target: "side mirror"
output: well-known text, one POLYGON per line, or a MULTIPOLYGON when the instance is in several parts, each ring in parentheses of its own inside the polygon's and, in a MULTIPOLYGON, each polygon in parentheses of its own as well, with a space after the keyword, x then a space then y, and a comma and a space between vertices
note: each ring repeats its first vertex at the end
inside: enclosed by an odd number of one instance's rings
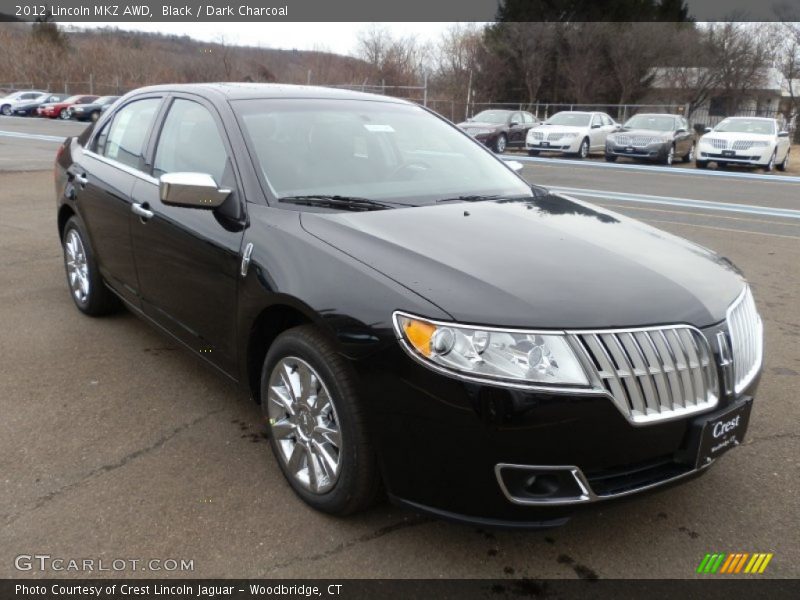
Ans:
POLYGON ((778 133, 778 137, 789 137, 789 132, 787 131, 781 131, 778 133))
POLYGON ((678 134, 678 135, 687 133, 687 130, 683 128, 678 128, 675 133, 678 134))
POLYGON ((708 133, 712 131, 712 128, 710 127, 705 127, 704 130, 705 133, 708 133))
POLYGON ((509 160, 511 161, 506 161, 507 166, 508 166, 514 171, 518 173, 522 171, 524 165, 518 161, 514 160, 509 160))
POLYGON ((509 123, 509 127, 515 127, 519 126, 519 122, 516 121, 512 121, 509 123))
POLYGON ((599 124, 592 124, 591 127, 592 129, 596 128, 600 128, 602 126, 599 124))
POLYGON ((162 175, 159 181, 160 197, 162 202, 167 205, 191 208, 198 208, 213 209, 218 207, 230 196, 231 190, 219 188, 211 175, 202 173, 182 172, 175 172, 162 175))

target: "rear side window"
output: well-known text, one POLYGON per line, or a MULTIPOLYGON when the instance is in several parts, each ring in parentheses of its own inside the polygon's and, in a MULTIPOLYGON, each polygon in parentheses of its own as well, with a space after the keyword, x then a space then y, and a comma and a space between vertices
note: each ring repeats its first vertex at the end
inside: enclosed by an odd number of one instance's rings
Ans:
POLYGON ((228 162, 228 155, 222 138, 212 115, 204 106, 192 101, 177 98, 173 103, 165 120, 157 146, 153 175, 157 177, 170 172, 197 172, 211 175, 218 185, 222 182, 228 162))
POLYGON ((144 143, 154 119, 160 103, 161 98, 149 98, 132 102, 124 107, 114 116, 113 121, 102 130, 97 139, 95 149, 97 153, 135 169, 139 169, 144 149, 144 143))

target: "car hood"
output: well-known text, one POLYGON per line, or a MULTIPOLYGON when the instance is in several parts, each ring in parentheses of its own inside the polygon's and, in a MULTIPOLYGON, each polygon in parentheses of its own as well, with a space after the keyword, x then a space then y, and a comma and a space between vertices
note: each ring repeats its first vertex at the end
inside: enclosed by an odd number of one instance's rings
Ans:
POLYGON ((588 127, 573 126, 561 125, 543 125, 532 128, 531 131, 540 131, 546 133, 554 132, 565 133, 582 133, 587 131, 588 127))
POLYGON ((620 130, 609 135, 614 136, 624 135, 641 136, 648 136, 666 140, 674 138, 672 132, 662 132, 644 129, 630 129, 628 130, 620 130))
POLYGON ((776 135, 770 134, 748 133, 726 132, 717 132, 713 131, 703 135, 704 139, 722 139, 728 141, 744 140, 765 141, 774 141, 776 135))
POLYGON ((458 124, 458 127, 465 129, 488 128, 489 129, 500 129, 504 127, 504 125, 496 123, 481 122, 473 121, 463 122, 458 124))
MULTIPOLYGON (((732 263, 704 248, 634 220, 564 196, 548 195, 529 201, 458 203, 361 213, 302 213, 301 222, 307 232, 366 264, 432 302, 460 322, 498 326, 565 329, 621 327, 681 323, 704 327, 723 320, 728 307, 745 285, 732 263)), ((401 300, 389 310, 403 310, 401 300)))

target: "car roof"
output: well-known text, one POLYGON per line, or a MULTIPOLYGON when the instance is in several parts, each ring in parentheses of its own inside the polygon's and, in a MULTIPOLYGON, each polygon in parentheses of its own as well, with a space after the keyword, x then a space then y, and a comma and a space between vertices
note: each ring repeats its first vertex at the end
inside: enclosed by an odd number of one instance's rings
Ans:
POLYGON ((197 83, 195 84, 167 84, 140 88, 133 91, 137 93, 158 92, 180 92, 193 93, 205 96, 215 96, 219 98, 230 100, 259 99, 274 99, 278 98, 295 99, 345 99, 378 101, 402 104, 414 104, 405 100, 387 96, 337 88, 286 84, 252 83, 197 83))
POLYGON ((722 120, 746 120, 751 121, 755 120, 768 121, 772 122, 777 120, 775 118, 765 117, 758 117, 736 116, 731 117, 727 117, 722 120))
POLYGON ((658 117, 680 117, 683 115, 678 115, 671 113, 637 113, 631 116, 658 117))

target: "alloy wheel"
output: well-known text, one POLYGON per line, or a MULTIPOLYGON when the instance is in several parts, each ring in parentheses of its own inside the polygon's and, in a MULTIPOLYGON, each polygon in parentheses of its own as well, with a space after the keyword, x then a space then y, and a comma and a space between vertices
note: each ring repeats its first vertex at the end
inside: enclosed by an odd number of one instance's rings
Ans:
POLYGON ((580 158, 585 158, 588 156, 589 150, 589 146, 588 141, 584 140, 581 145, 580 147, 579 154, 580 158))
POLYGON ((774 170, 776 156, 776 152, 773 152, 769 161, 765 168, 766 171, 770 172, 774 170))
POLYGON ((72 293, 76 300, 81 304, 85 304, 89 298, 90 288, 88 266, 85 249, 79 234, 75 229, 70 229, 66 236, 64 245, 65 259, 69 285, 72 293))
POLYGON ((674 147, 671 146, 668 150, 668 152, 665 159, 665 164, 668 165, 672 165, 674 160, 674 147))
POLYGON ((7 105, 5 105, 2 107, 2 111, 1 111, 4 116, 10 116, 11 114, 11 107, 7 105))
POLYGON ((337 482, 340 472, 342 440, 336 410, 328 389, 319 375, 310 364, 299 358, 290 356, 282 359, 273 367, 268 386, 268 413, 271 430, 279 455, 291 477, 304 488, 315 494, 323 494, 331 490, 337 482))
POLYGON ((506 140, 505 136, 501 134, 498 138, 496 144, 496 149, 498 153, 501 153, 505 151, 506 147, 506 140))
POLYGON ((690 162, 694 160, 695 151, 695 147, 693 143, 690 149, 687 159, 687 162, 690 162))

